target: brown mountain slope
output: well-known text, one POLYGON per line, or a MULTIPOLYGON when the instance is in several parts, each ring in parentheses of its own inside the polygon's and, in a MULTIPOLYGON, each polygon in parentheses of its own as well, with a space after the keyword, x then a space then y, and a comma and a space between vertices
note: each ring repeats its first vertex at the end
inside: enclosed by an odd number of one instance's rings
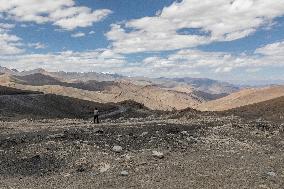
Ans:
POLYGON ((29 90, 38 91, 42 92, 46 94, 54 94, 66 96, 97 102, 103 103, 114 102, 121 102, 127 100, 132 100, 139 103, 143 104, 147 107, 154 110, 162 110, 183 109, 189 107, 193 107, 199 104, 204 101, 204 100, 194 95, 179 92, 171 91, 164 90, 153 86, 148 86, 144 87, 122 82, 115 82, 112 86, 107 86, 104 90, 100 91, 94 91, 84 90, 76 88, 56 85, 33 86, 29 85, 15 84, 14 87, 24 90, 29 90))
POLYGON ((188 107, 192 107, 198 105, 205 100, 195 95, 181 92, 174 91, 170 91, 154 86, 139 86, 124 82, 120 82, 115 85, 107 88, 104 92, 111 94, 115 94, 114 99, 120 101, 130 99, 143 104, 147 107, 153 109, 162 110, 183 109, 188 107))
POLYGON ((283 123, 284 123, 284 96, 282 96, 274 99, 262 102, 249 105, 221 112, 221 114, 228 115, 236 115, 242 117, 246 119, 257 119, 259 118, 267 120, 272 121, 283 123))
POLYGON ((222 98, 216 100, 203 103, 198 106, 197 107, 198 110, 205 111, 220 111, 227 110, 247 105, 255 103, 261 102, 279 97, 284 96, 284 86, 271 86, 273 87, 269 87, 254 89, 246 89, 232 94, 222 98))
POLYGON ((92 81, 73 83, 64 82, 50 76, 39 74, 31 74, 33 75, 21 76, 3 76, 2 85, 9 86, 24 90, 29 90, 42 92, 46 94, 53 94, 66 96, 102 103, 115 102, 119 102, 127 100, 131 100, 143 104, 150 109, 161 110, 184 109, 190 107, 194 107, 207 100, 193 93, 187 93, 163 89, 156 86, 143 86, 132 84, 131 82, 121 81, 122 82, 104 81, 100 82, 96 81, 92 81))

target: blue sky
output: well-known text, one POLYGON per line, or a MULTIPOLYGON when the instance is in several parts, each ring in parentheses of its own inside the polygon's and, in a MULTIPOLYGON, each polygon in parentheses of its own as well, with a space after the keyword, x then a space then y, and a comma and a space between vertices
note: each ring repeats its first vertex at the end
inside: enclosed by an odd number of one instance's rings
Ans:
POLYGON ((168 0, 68 0, 53 1, 43 0, 8 1, 0 0, 0 65, 21 70, 35 69, 40 67, 52 71, 73 71, 86 72, 90 71, 116 73, 132 76, 162 77, 204 77, 229 81, 270 80, 283 80, 284 70, 284 0, 269 1, 265 0, 235 0, 230 2, 226 0, 209 1, 183 0, 178 1, 168 0))

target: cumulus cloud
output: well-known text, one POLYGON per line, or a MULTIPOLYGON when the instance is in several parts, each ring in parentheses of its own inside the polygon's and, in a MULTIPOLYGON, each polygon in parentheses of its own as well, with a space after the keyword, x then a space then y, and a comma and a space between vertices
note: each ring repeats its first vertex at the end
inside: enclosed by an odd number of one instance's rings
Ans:
POLYGON ((0 23, 0 55, 8 55, 21 53, 24 51, 19 47, 22 45, 21 40, 22 39, 14 35, 9 34, 10 29, 14 28, 14 24, 0 23))
POLYGON ((18 43, 20 39, 17 37, 13 35, 9 35, 4 33, 5 34, 1 33, 3 34, 0 33, 0 55, 15 54, 21 53, 25 51, 18 47, 22 45, 19 43, 18 43))
POLYGON ((10 56, 0 56, 0 65, 5 66, 11 68, 16 68, 20 70, 26 70, 38 68, 42 68, 47 69, 53 71, 71 71, 75 72, 78 71, 82 72, 97 71, 115 70, 116 68, 123 67, 126 63, 125 58, 121 55, 109 52, 109 50, 105 49, 98 49, 100 50, 80 52, 66 51, 56 53, 40 54, 25 54, 10 56))
POLYGON ((206 52, 198 50, 180 50, 165 57, 160 57, 156 56, 144 58, 143 62, 145 67, 151 67, 155 71, 152 73, 158 73, 159 68, 167 68, 167 69, 180 74, 185 74, 189 71, 204 72, 214 74, 220 74, 229 73, 235 70, 241 70, 253 73, 260 71, 263 68, 277 68, 282 69, 284 75, 284 41, 273 43, 257 49, 251 54, 242 54, 234 55, 229 53, 221 52, 206 52))
POLYGON ((4 30, 8 30, 13 28, 16 26, 14 24, 4 23, 0 23, 0 29, 4 30))
POLYGON ((75 38, 84 37, 85 35, 85 33, 81 32, 77 32, 79 33, 72 34, 71 37, 75 38))
POLYGON ((90 71, 118 73, 123 75, 157 77, 181 77, 185 76, 219 78, 224 76, 226 78, 233 76, 237 79, 239 74, 246 73, 251 75, 256 74, 260 71, 273 68, 277 70, 283 70, 281 74, 284 74, 284 47, 284 41, 263 46, 251 54, 241 54, 237 55, 223 52, 206 52, 198 50, 185 49, 174 52, 166 56, 157 56, 159 55, 145 57, 141 62, 132 62, 123 55, 116 52, 110 49, 99 49, 91 51, 79 52, 67 51, 55 53, 41 54, 25 54, 0 56, 0 65, 23 70, 38 68, 42 68, 54 71, 62 70, 69 71, 75 71, 86 72, 90 71), (275 49, 281 49, 276 54, 272 54, 275 49))
POLYGON ((256 49, 256 51, 254 52, 264 55, 268 55, 283 56, 284 58, 284 41, 279 41, 281 42, 278 42, 266 45, 266 46, 256 49))
POLYGON ((46 48, 45 44, 43 44, 39 42, 35 43, 28 43, 27 46, 35 49, 42 49, 46 48))
POLYGON ((100 9, 94 11, 87 7, 83 6, 76 6, 75 1, 73 0, 62 0, 58 1, 42 0, 27 0, 23 1, 15 0, 0 0, 0 13, 4 13, 8 19, 13 19, 17 21, 26 22, 34 22, 40 24, 50 22, 57 26, 67 30, 72 30, 78 27, 87 27, 92 25, 92 24, 101 20, 111 13, 111 11, 107 9, 100 9))
POLYGON ((213 0, 184 0, 180 2, 176 2, 160 11, 155 17, 145 17, 128 21, 124 23, 117 24, 113 24, 110 31, 105 34, 109 40, 113 41, 113 47, 116 51, 126 53, 169 50, 179 49, 193 47, 203 44, 210 43, 214 41, 231 41, 245 37, 255 32, 258 28, 267 26, 271 24, 275 18, 284 15, 284 0, 278 0, 269 1, 265 0, 213 0), (180 30, 186 30, 187 34, 181 33, 180 30))

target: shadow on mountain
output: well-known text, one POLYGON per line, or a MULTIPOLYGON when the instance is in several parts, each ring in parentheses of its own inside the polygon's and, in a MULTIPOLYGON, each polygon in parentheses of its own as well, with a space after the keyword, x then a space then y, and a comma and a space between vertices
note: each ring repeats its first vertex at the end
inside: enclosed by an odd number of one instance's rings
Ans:
POLYGON ((192 93, 197 96, 200 97, 205 100, 208 101, 219 99, 229 95, 229 94, 226 93, 216 94, 207 93, 202 91, 193 91, 192 93))
POLYGON ((80 118, 84 119, 92 117, 94 108, 98 108, 102 114, 114 111, 118 109, 117 105, 111 103, 107 104, 103 104, 69 97, 56 95, 52 94, 33 94, 33 92, 23 91, 16 89, 5 87, 0 87, 0 106, 0 118, 3 120, 13 120, 29 118, 37 119, 46 118, 80 118))
POLYGON ((84 82, 77 82, 71 83, 67 82, 63 82, 51 76, 42 74, 40 73, 36 73, 34 74, 22 76, 13 76, 15 82, 20 84, 36 86, 51 85, 58 85, 66 87, 70 87, 84 90, 93 91, 101 91, 105 89, 109 86, 111 86, 115 84, 115 82, 111 81, 98 81, 92 80, 84 82))
POLYGON ((43 94, 43 93, 35 91, 22 90, 13 88, 11 87, 4 86, 0 86, 0 95, 20 95, 35 94, 43 94))
POLYGON ((70 97, 52 94, 44 94, 36 92, 30 91, 26 91, 9 87, 0 86, 0 119, 3 120, 35 119, 44 119, 53 118, 57 119, 66 118, 70 118, 87 119, 92 118, 94 109, 99 108, 101 120, 107 118, 111 119, 126 118, 134 118, 147 117, 152 115, 156 115, 161 113, 161 111, 154 111, 149 109, 142 104, 129 100, 118 103, 108 103, 104 104, 70 97))

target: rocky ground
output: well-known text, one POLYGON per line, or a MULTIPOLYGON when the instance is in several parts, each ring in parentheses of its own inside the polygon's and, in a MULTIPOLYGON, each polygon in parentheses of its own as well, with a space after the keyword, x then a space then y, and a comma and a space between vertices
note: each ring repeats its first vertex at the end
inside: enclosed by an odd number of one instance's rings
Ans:
POLYGON ((171 189, 180 188, 284 188, 284 125, 263 121, 246 121, 237 117, 197 116, 193 118, 172 118, 168 115, 140 118, 120 118, 115 120, 105 119, 101 124, 95 125, 87 120, 64 119, 58 120, 40 120, 36 121, 26 120, 14 122, 0 122, 0 188, 114 188, 167 188, 171 189))

